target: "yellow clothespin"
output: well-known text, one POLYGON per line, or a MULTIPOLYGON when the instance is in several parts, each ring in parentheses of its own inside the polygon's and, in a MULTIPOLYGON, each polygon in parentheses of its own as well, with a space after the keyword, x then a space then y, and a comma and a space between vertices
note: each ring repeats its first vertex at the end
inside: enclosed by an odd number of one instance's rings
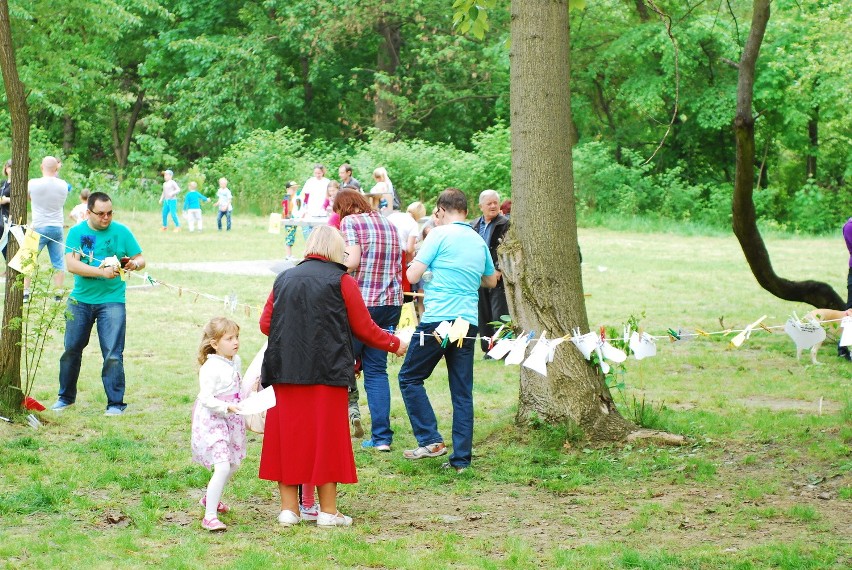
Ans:
POLYGON ((737 348, 741 346, 745 340, 749 338, 751 333, 754 328, 759 326, 763 320, 767 319, 767 315, 764 315, 748 326, 735 337, 731 341, 731 345, 737 348))
POLYGON ((701 329, 696 327, 695 330, 695 332, 701 336, 704 336, 708 337, 711 335, 705 331, 701 329))

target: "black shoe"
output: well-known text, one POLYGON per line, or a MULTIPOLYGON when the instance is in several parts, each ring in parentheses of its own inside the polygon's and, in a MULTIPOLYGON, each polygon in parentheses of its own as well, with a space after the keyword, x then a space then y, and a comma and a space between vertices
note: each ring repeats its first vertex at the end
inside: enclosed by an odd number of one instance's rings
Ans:
POLYGON ((28 293, 24 293, 23 296, 23 301, 21 301, 25 304, 29 303, 30 299, 30 294, 28 293))

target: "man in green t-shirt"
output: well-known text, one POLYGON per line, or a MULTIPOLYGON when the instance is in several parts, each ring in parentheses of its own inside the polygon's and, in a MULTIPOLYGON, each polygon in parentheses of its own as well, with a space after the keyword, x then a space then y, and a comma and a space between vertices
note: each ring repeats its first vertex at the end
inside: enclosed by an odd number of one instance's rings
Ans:
POLYGON ((121 277, 120 266, 125 271, 134 271, 146 267, 139 244, 128 227, 112 221, 113 209, 110 197, 101 191, 90 194, 87 202, 88 220, 71 228, 66 239, 65 261, 67 270, 74 275, 74 287, 69 297, 66 315, 65 350, 60 360, 58 401, 50 408, 58 412, 75 403, 83 350, 89 343, 92 327, 96 322, 101 351, 103 356, 102 381, 107 397, 106 416, 121 415, 127 406, 124 402, 125 378, 123 359, 126 323, 125 297, 126 283, 121 277), (116 264, 110 261, 111 256, 120 261, 116 264))

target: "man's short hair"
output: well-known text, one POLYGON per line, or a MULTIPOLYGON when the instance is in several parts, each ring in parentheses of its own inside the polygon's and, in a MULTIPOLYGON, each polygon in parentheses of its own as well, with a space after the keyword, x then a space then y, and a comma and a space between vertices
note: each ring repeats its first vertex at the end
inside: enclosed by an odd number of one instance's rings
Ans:
POLYGON ((442 208, 447 211, 453 211, 466 214, 468 211, 468 204, 466 195, 460 189, 451 187, 444 190, 439 196, 436 205, 438 208, 442 208))
POLYGON ((495 190, 491 189, 486 189, 480 193, 479 198, 479 203, 480 205, 484 203, 486 199, 491 198, 496 198, 499 204, 500 200, 500 196, 495 190))
POLYGON ((95 203, 99 201, 102 202, 111 201, 111 199, 106 193, 102 192, 94 192, 89 195, 87 202, 87 210, 92 211, 95 206, 95 203))
POLYGON ((347 163, 343 163, 339 168, 342 168, 344 171, 350 173, 348 174, 352 174, 353 170, 351 165, 347 163))

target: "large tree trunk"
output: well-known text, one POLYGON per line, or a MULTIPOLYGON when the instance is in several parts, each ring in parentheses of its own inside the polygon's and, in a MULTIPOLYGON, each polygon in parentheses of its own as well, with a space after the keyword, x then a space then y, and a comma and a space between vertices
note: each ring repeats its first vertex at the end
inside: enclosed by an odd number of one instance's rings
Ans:
POLYGON ((382 38, 377 55, 377 68, 379 72, 376 83, 374 126, 378 129, 390 132, 394 130, 397 118, 397 108, 395 100, 399 93, 399 85, 395 75, 400 62, 399 52, 402 44, 401 23, 397 22, 389 22, 383 19, 377 24, 376 29, 382 38))
MULTIPOLYGON (((12 38, 7 0, 0 0, 0 64, 11 118, 13 167, 12 171, 10 217, 16 222, 26 219, 26 193, 29 158, 29 118, 24 86, 18 75, 12 38)), ((22 400, 20 369, 21 353, 21 333, 19 328, 14 329, 10 327, 11 320, 20 318, 22 313, 22 289, 12 287, 18 273, 7 266, 6 273, 5 299, 0 340, 0 410, 7 414, 20 409, 22 400)), ((7 253, 9 260, 19 249, 16 240, 10 237, 7 253)))
POLYGON ((819 308, 843 309, 845 305, 840 296, 826 283, 815 281, 792 281, 779 277, 773 270, 768 252, 757 227, 753 198, 755 159, 754 117, 752 103, 756 62, 770 16, 769 0, 754 0, 752 26, 739 64, 737 96, 737 109, 734 125, 736 144, 736 170, 732 203, 733 229, 753 274, 761 287, 777 297, 789 301, 804 302, 819 308))
MULTIPOLYGON (((511 230, 501 251, 501 261, 511 313, 516 323, 525 330, 561 334, 575 327, 588 331, 577 240, 570 144, 569 41, 568 0, 513 0, 511 8, 511 32, 510 73, 513 211, 511 230)), ((571 421, 580 426, 591 440, 620 440, 635 428, 618 413, 600 370, 590 365, 572 345, 562 345, 558 350, 546 377, 522 367, 517 421, 525 422, 534 417, 553 423, 571 421)))

